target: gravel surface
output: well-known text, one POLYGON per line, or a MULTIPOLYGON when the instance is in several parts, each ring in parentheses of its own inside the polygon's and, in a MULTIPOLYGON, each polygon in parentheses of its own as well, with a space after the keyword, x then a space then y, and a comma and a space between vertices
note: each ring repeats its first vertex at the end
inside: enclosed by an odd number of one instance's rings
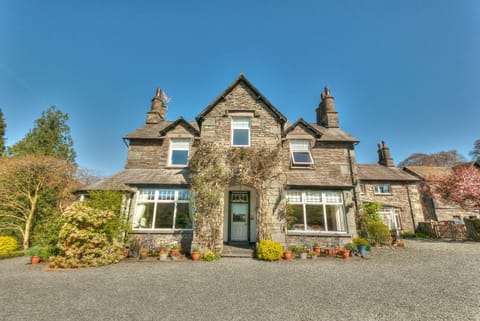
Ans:
POLYGON ((427 241, 407 241, 405 249, 389 248, 373 249, 365 260, 358 257, 347 260, 331 258, 321 258, 314 260, 269 263, 250 259, 225 258, 212 263, 187 261, 169 262, 152 261, 148 262, 126 261, 116 265, 98 268, 55 271, 48 271, 45 264, 29 265, 26 258, 0 260, 0 320, 254 320, 480 320, 480 243, 427 241))

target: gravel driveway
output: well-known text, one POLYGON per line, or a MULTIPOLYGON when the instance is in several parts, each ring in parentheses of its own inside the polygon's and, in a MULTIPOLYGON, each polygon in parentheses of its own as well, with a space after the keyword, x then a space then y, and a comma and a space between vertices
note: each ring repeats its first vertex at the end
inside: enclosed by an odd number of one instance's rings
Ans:
POLYGON ((250 259, 222 259, 216 262, 147 262, 129 261, 108 267, 48 272, 45 265, 30 266, 25 258, 0 260, 0 320, 270 320, 480 320, 480 243, 457 243, 433 241, 408 241, 405 249, 373 249, 367 259, 355 258, 347 260, 328 258, 313 260, 269 263, 250 259))

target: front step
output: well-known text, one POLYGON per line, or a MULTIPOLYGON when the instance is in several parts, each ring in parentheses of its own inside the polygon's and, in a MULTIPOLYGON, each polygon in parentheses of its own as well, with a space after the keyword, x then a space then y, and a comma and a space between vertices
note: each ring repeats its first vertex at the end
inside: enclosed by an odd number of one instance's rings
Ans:
POLYGON ((223 247, 223 251, 221 255, 223 257, 233 257, 246 258, 250 258, 254 257, 254 249, 255 245, 250 246, 245 244, 246 245, 237 245, 225 244, 223 247))

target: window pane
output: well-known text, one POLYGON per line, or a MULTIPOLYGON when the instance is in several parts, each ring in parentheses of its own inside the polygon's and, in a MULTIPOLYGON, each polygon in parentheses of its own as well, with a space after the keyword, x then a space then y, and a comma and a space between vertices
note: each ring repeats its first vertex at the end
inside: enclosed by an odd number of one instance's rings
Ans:
POLYGON ((133 221, 133 227, 136 228, 151 228, 152 226, 153 215, 154 209, 154 203, 145 203, 141 204, 138 204, 135 210, 135 213, 133 221))
POLYGON ((172 154, 171 165, 187 165, 188 163, 188 150, 172 150, 172 154))
POLYGON ((305 201, 306 203, 321 204, 322 202, 322 193, 320 192, 306 192, 305 195, 305 201))
POLYGON ((170 230, 173 226, 173 223, 174 203, 159 203, 158 202, 157 207, 155 222, 155 228, 170 228, 170 230))
POLYGON ((177 229, 188 229, 192 228, 192 223, 190 217, 190 211, 189 207, 190 207, 188 203, 178 203, 177 206, 176 218, 175 227, 177 229))
POLYGON ((289 213, 290 215, 291 221, 289 220, 290 225, 289 228, 291 230, 304 230, 303 208, 303 206, 301 205, 290 205, 290 209, 291 213, 289 213))
POLYGON ((307 218, 307 222, 308 226, 307 230, 320 231, 325 231, 324 216, 323 209, 323 205, 306 205, 307 218))
POLYGON ((292 153, 293 157, 293 162, 296 163, 300 163, 311 164, 312 162, 311 155, 310 157, 310 152, 294 152, 292 153))
POLYGON ((250 127, 250 119, 246 118, 233 118, 232 121, 232 128, 237 129, 249 129, 250 127))
POLYGON ((291 151, 309 151, 310 149, 310 145, 309 141, 303 140, 297 140, 295 141, 291 141, 290 143, 291 151))
POLYGON ((388 184, 376 184, 375 187, 375 193, 382 194, 386 194, 390 193, 390 185, 388 184))
POLYGON ((138 200, 154 200, 155 196, 155 190, 141 190, 139 194, 138 200))
POLYGON ((341 193, 335 192, 326 192, 325 194, 324 192, 325 198, 325 203, 330 204, 341 204, 342 202, 342 200, 341 193))
POLYGON ((236 146, 248 146, 249 144, 249 129, 234 129, 233 132, 233 145, 236 146))
POLYGON ((288 191, 290 192, 286 192, 286 198, 288 202, 293 203, 297 202, 298 203, 302 201, 302 193, 300 192, 288 191))
POLYGON ((339 205, 326 205, 327 222, 327 226, 329 231, 339 231, 343 232, 346 231, 345 220, 344 218, 343 207, 339 205))
POLYGON ((190 192, 187 190, 182 190, 178 191, 178 200, 181 201, 188 201, 190 196, 190 192))
POLYGON ((175 190, 159 190, 159 195, 158 199, 163 201, 170 200, 174 201, 175 199, 175 190))

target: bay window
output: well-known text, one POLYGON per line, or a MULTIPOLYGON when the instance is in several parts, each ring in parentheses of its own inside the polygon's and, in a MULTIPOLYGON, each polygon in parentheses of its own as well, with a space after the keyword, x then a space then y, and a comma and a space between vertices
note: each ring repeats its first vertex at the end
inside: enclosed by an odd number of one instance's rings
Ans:
POLYGON ((331 191, 288 191, 286 194, 288 205, 288 211, 289 215, 288 222, 289 223, 288 230, 299 232, 346 232, 346 221, 342 193, 331 191))
POLYGON ((132 225, 133 229, 192 229, 192 211, 190 203, 190 192, 186 190, 148 189, 143 189, 138 192, 132 225))

